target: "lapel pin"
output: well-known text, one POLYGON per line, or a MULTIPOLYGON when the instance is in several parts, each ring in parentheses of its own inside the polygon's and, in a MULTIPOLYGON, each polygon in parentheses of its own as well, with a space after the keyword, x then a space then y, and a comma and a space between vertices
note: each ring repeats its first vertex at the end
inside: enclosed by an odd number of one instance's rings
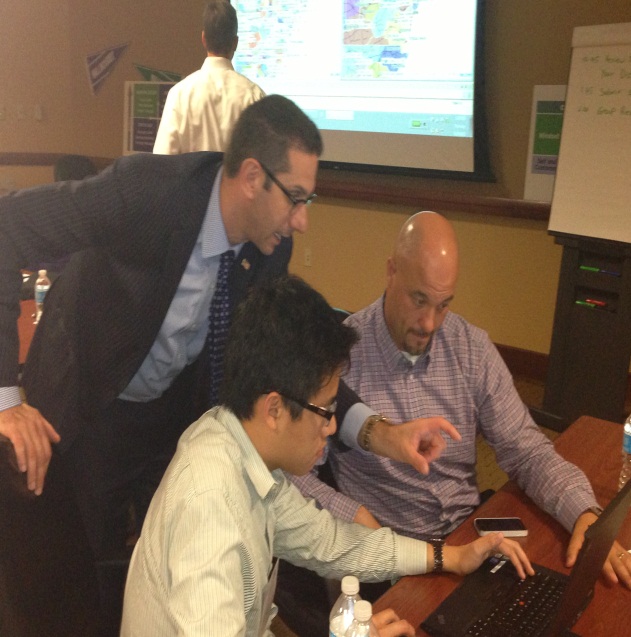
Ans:
POLYGON ((244 258, 241 262, 241 267, 247 271, 249 270, 251 266, 250 262, 246 259, 244 258))

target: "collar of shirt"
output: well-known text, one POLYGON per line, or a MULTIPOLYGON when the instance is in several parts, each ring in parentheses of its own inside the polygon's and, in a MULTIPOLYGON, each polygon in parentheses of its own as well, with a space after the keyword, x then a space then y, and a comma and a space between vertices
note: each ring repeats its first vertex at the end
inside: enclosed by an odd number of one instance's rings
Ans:
POLYGON ((232 412, 224 407, 216 407, 212 416, 222 423, 237 443, 243 454, 243 467, 260 498, 265 499, 268 495, 276 490, 283 475, 282 471, 278 470, 270 472, 239 420, 232 412))
POLYGON ((207 56, 202 66, 202 69, 207 70, 217 70, 221 69, 230 70, 234 70, 232 62, 228 59, 223 57, 217 56, 207 56))
POLYGON ((235 255, 239 253, 240 249, 243 244, 231 245, 228 239, 222 216, 220 205, 220 189, 223 172, 223 166, 221 166, 216 175, 211 194, 206 215, 204 220, 199 239, 201 243, 201 253, 204 258, 210 258, 218 256, 230 249, 235 250, 235 255))

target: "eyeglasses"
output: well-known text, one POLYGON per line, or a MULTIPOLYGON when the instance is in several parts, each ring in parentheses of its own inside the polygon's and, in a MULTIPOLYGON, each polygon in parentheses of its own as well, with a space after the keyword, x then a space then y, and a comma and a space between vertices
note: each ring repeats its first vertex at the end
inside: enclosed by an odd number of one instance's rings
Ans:
POLYGON ((337 401, 333 401, 333 402, 328 409, 323 407, 318 406, 306 401, 301 400, 280 392, 277 392, 283 397, 294 402, 304 408, 324 418, 329 422, 335 414, 337 407, 337 401))
POLYGON ((266 174, 278 187, 290 201, 292 204, 292 208, 302 205, 308 206, 317 198, 317 194, 313 193, 305 198, 298 198, 291 194, 287 189, 267 167, 263 163, 259 161, 259 163, 266 174))

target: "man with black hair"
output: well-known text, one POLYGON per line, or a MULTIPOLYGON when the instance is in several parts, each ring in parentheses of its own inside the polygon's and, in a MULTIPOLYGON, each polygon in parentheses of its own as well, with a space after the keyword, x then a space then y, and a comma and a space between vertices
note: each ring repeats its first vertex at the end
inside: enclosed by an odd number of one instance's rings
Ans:
POLYGON ((207 56, 202 67, 182 80, 170 89, 166 99, 153 150, 156 154, 177 154, 203 150, 224 151, 227 146, 230 134, 241 112, 250 104, 262 98, 265 94, 260 87, 235 70, 231 62, 238 44, 238 21, 236 12, 228 0, 211 0, 205 7, 203 19, 202 43, 207 52, 207 56))
MULTIPOLYGON (((220 403, 186 430, 151 504, 130 565, 124 603, 121 637, 270 635, 276 572, 274 558, 285 559, 323 574, 340 578, 350 572, 370 582, 442 569, 462 574, 475 570, 486 557, 499 550, 509 556, 522 577, 533 571, 520 545, 495 534, 463 546, 438 546, 397 535, 388 528, 374 530, 337 519, 303 498, 283 472, 305 475, 322 456, 328 436, 336 432, 335 409, 339 381, 357 337, 355 330, 341 324, 323 297, 297 277, 281 277, 254 287, 235 313, 226 350, 220 403)), ((412 626, 389 615, 390 623, 382 629, 382 636, 415 635, 412 626)))

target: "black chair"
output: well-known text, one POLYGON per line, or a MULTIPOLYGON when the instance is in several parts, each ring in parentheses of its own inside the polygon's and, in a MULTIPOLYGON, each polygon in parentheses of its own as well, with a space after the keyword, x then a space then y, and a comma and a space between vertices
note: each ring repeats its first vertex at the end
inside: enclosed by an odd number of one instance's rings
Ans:
POLYGON ((37 497, 27 489, 25 475, 18 469, 13 446, 7 438, 0 436, 0 635, 10 637, 96 637, 99 633, 99 593, 95 565, 75 500, 56 456, 51 461, 43 494, 37 497))
POLYGON ((347 317, 351 315, 351 312, 348 311, 342 308, 334 307, 333 308, 333 309, 339 319, 340 322, 343 322, 347 317))

